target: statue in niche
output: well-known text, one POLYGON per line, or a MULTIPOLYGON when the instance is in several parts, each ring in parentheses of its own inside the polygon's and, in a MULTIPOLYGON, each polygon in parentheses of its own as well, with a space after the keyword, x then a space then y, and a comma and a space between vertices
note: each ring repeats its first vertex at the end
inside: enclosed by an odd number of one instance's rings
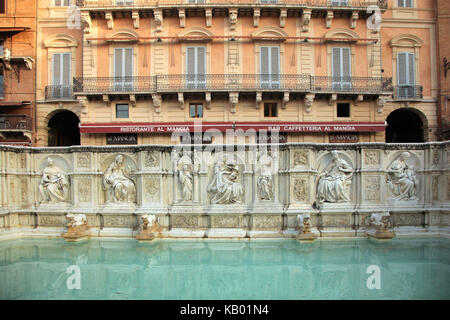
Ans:
POLYGON ((69 182, 67 177, 62 170, 62 169, 56 166, 53 159, 49 157, 47 160, 48 164, 46 168, 43 171, 43 175, 39 186, 39 190, 42 197, 42 202, 54 203, 63 202, 69 202, 69 182))
POLYGON ((261 175, 258 180, 258 186, 259 198, 262 200, 273 200, 273 194, 274 196, 273 187, 273 175, 272 171, 273 161, 272 156, 268 155, 267 150, 263 149, 259 158, 259 164, 261 172, 261 175))
POLYGON ((216 163, 214 170, 214 176, 207 188, 207 192, 212 193, 211 202, 213 204, 227 204, 240 203, 240 199, 243 193, 243 189, 241 184, 239 181, 239 170, 238 166, 234 160, 226 160, 225 158, 216 163))
POLYGON ((390 166, 386 171, 387 175, 386 180, 388 184, 389 189, 395 196, 395 200, 415 200, 418 198, 415 196, 418 186, 418 182, 414 172, 413 167, 407 164, 406 159, 410 158, 410 152, 403 152, 390 166))
POLYGON ((179 180, 182 188, 182 197, 184 201, 191 201, 193 194, 193 177, 192 173, 193 167, 192 160, 187 154, 183 153, 183 155, 178 162, 177 167, 179 180))
POLYGON ((103 177, 103 188, 107 193, 107 203, 131 202, 135 202, 136 192, 136 183, 130 175, 131 169, 124 163, 124 159, 122 155, 118 155, 112 163, 110 164, 103 177))
POLYGON ((320 204, 324 202, 337 203, 350 201, 350 187, 353 174, 353 168, 344 160, 340 158, 338 152, 334 150, 331 152, 332 160, 329 165, 325 168, 319 176, 317 187, 316 202, 316 206, 320 206, 320 204))

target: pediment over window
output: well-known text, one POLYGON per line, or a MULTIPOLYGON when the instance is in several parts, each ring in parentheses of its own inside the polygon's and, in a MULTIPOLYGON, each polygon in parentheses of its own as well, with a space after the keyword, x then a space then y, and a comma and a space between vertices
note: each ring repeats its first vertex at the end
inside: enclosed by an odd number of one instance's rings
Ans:
POLYGON ((177 34, 180 39, 180 41, 211 41, 214 34, 210 31, 204 28, 200 27, 194 27, 177 34), (193 39, 188 39, 191 38, 193 39))
POLYGON ((330 31, 325 34, 324 37, 325 38, 329 41, 335 42, 346 41, 356 41, 360 38, 358 34, 351 30, 347 29, 338 28, 330 31))
POLYGON ((106 36, 107 42, 138 42, 139 40, 139 36, 134 30, 128 29, 117 29, 110 33, 106 36))
POLYGON ((408 34, 405 34, 394 37, 390 42, 391 47, 407 47, 411 48, 412 47, 416 47, 420 48, 423 44, 425 42, 418 37, 414 35, 408 34))
POLYGON ((43 42, 44 47, 47 48, 61 48, 78 47, 78 41, 73 37, 69 35, 65 34, 57 34, 49 37, 45 40, 43 42))
POLYGON ((275 39, 280 39, 278 40, 284 41, 287 36, 288 38, 288 34, 283 30, 279 28, 275 27, 264 27, 259 29, 252 33, 251 37, 255 40, 266 40, 263 38, 267 38, 267 40, 271 40, 272 41, 275 39))

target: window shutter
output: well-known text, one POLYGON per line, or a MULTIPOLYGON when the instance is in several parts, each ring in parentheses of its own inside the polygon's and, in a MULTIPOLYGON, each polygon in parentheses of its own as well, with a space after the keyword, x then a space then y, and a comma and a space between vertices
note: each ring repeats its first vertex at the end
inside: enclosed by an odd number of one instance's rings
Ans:
POLYGON ((62 85, 61 78, 61 54, 53 54, 53 85, 55 86, 62 85))
POLYGON ((333 77, 337 78, 339 78, 334 80, 336 81, 340 81, 341 76, 342 78, 341 67, 341 48, 333 48, 332 51, 332 61, 333 77))
POLYGON ((197 47, 197 74, 201 75, 205 75, 206 73, 206 59, 205 48, 203 47, 197 47))
POLYGON ((272 47, 271 50, 271 68, 270 73, 273 75, 279 75, 280 72, 279 49, 278 47, 272 47))
POLYGON ((114 77, 122 77, 124 76, 122 66, 123 68, 123 50, 121 49, 115 49, 115 62, 114 73, 114 77))
POLYGON ((63 60, 63 64, 62 69, 63 70, 62 75, 62 84, 65 85, 70 85, 71 83, 71 55, 70 53, 66 53, 62 55, 63 60))
POLYGON ((124 51, 124 66, 123 75, 126 77, 132 77, 133 75, 133 49, 131 48, 125 48, 124 51))
POLYGON ((408 78, 407 74, 408 66, 407 67, 408 62, 407 57, 408 53, 398 53, 397 66, 397 71, 398 79, 397 81, 399 86, 404 86, 408 84, 408 78))
POLYGON ((413 6, 413 0, 405 0, 405 7, 410 8, 414 7, 413 6))
POLYGON ((416 85, 415 84, 415 56, 413 53, 409 53, 408 56, 408 84, 412 86, 416 85))
POLYGON ((261 66, 261 72, 259 72, 263 75, 266 75, 270 73, 269 68, 269 47, 261 47, 261 53, 260 51, 261 57, 260 56, 261 66))
POLYGON ((341 48, 342 60, 342 78, 343 76, 345 81, 349 81, 351 77, 351 58, 350 49, 348 48, 341 48))
POLYGON ((187 69, 187 75, 195 75, 196 71, 195 64, 195 60, 196 48, 194 47, 188 47, 187 50, 187 66, 186 71, 187 69))

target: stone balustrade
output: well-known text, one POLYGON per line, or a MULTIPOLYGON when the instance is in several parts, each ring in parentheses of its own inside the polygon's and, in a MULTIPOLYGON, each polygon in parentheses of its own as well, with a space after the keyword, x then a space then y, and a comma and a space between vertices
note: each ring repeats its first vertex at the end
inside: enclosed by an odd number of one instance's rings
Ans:
POLYGON ((115 236, 134 237, 140 232, 143 215, 155 215, 161 230, 160 237, 295 238, 300 231, 298 214, 311 214, 311 231, 321 237, 352 237, 365 236, 367 230, 372 227, 370 218, 373 213, 389 214, 387 222, 397 236, 448 235, 450 210, 450 142, 418 144, 308 144, 254 145, 227 147, 216 145, 206 145, 183 150, 177 147, 161 145, 120 147, 78 147, 54 148, 0 147, 1 183, 0 238, 34 235, 59 236, 67 229, 66 215, 85 214, 90 236, 115 236))

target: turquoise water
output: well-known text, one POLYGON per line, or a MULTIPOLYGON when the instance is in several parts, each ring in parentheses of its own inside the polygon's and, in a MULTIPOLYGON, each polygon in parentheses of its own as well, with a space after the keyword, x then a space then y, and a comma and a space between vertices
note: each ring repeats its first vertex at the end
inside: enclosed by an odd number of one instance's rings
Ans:
POLYGON ((134 240, 91 240, 80 243, 68 243, 63 240, 15 240, 0 243, 0 299, 230 299, 450 299, 450 241, 443 239, 395 239, 391 242, 377 242, 373 240, 360 240, 318 241, 307 244, 289 240, 281 241, 215 241, 203 240, 195 241, 161 240, 151 243, 139 243, 134 240), (373 273, 367 273, 367 268, 372 265, 378 266, 380 273, 380 289, 368 289, 367 280, 373 273), (76 288, 74 265, 79 271, 80 289, 76 288))

